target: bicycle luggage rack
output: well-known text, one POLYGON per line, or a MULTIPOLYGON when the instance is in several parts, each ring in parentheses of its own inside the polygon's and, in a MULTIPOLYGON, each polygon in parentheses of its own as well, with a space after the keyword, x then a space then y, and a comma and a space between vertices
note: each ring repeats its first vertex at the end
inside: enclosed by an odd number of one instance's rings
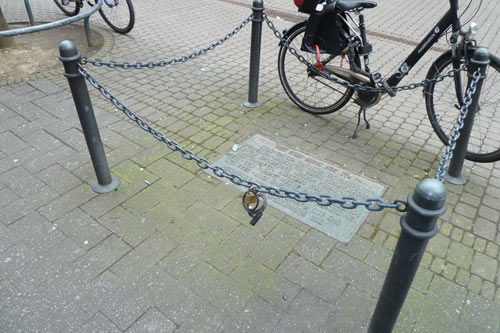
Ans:
POLYGON ((0 31, 0 37, 14 36, 36 32, 43 31, 55 28, 68 24, 75 22, 82 19, 84 20, 84 26, 87 38, 88 46, 92 46, 91 35, 89 20, 90 16, 100 9, 103 3, 103 0, 98 0, 98 2, 87 11, 79 14, 75 16, 60 20, 48 23, 38 25, 34 25, 34 20, 30 5, 28 0, 24 0, 27 12, 29 17, 29 21, 31 26, 15 29, 0 31))

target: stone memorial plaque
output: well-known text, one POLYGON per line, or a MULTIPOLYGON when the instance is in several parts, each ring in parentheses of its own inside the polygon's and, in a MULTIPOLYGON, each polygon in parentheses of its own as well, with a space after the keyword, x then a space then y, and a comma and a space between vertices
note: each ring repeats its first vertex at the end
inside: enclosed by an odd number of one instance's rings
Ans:
MULTIPOLYGON (((264 185, 271 186, 296 192, 306 192, 313 195, 327 194, 335 198, 348 197, 354 197, 359 200, 381 197, 385 189, 383 185, 363 176, 358 175, 331 163, 318 159, 298 150, 273 141, 260 135, 254 135, 240 144, 237 149, 231 150, 213 163, 248 180, 264 185)), ((349 242, 369 213, 364 207, 348 210, 334 204, 328 207, 322 207, 313 202, 303 203, 290 199, 279 198, 266 194, 268 204, 342 242, 349 242)), ((245 191, 245 187, 237 186, 240 190, 245 191)))

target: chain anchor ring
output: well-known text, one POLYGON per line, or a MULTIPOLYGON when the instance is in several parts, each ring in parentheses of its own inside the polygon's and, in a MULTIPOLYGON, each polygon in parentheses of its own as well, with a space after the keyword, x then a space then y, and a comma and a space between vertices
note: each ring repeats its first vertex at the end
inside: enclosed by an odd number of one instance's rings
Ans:
POLYGON ((267 200, 263 194, 257 191, 257 187, 253 184, 245 193, 242 198, 242 203, 243 207, 247 212, 252 219, 250 223, 253 227, 259 221, 267 205, 267 200))

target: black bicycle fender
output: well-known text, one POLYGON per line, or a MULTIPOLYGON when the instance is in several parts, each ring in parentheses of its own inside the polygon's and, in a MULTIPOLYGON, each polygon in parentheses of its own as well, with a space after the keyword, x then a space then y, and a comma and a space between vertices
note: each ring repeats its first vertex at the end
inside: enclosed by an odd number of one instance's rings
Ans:
MULTIPOLYGON (((302 21, 294 25, 290 28, 283 31, 283 37, 284 39, 288 39, 289 36, 297 30, 306 25, 307 20, 302 21)), ((278 45, 278 46, 282 46, 282 41, 280 41, 278 45)))

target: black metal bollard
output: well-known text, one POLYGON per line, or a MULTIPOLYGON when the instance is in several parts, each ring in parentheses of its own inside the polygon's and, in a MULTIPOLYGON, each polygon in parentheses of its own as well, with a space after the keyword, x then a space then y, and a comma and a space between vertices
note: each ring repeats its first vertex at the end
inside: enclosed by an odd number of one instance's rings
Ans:
POLYGON ((415 276, 429 239, 437 233, 437 218, 445 213, 446 207, 445 203, 446 187, 438 179, 426 179, 418 183, 413 193, 408 196, 408 212, 402 216, 400 221, 402 230, 373 315, 370 324, 368 331, 374 333, 391 332, 395 324, 412 282, 415 276))
POLYGON ((472 102, 469 107, 469 111, 464 120, 464 125, 460 132, 460 136, 456 143, 456 147, 454 150, 452 159, 451 159, 447 174, 443 178, 451 184, 466 184, 466 177, 462 173, 464 162, 469 140, 471 133, 475 115, 479 100, 484 79, 489 62, 489 53, 487 48, 481 47, 475 51, 469 67, 468 68, 468 83, 467 87, 470 87, 473 73, 480 69, 481 77, 477 84, 475 93, 472 97, 472 102))
POLYGON ((262 0, 254 0, 252 8, 253 12, 252 26, 251 47, 250 62, 249 85, 248 100, 243 103, 243 105, 250 108, 254 108, 259 106, 262 104, 258 100, 258 86, 259 76, 260 58, 261 42, 262 28, 264 5, 262 0))
POLYGON ((85 80, 79 71, 78 67, 81 57, 74 43, 66 40, 59 44, 60 57, 59 58, 63 63, 65 70, 64 75, 68 80, 81 125, 97 178, 91 185, 92 190, 98 193, 104 193, 112 191, 120 185, 120 180, 115 176, 111 175, 98 128, 88 91, 85 80))

